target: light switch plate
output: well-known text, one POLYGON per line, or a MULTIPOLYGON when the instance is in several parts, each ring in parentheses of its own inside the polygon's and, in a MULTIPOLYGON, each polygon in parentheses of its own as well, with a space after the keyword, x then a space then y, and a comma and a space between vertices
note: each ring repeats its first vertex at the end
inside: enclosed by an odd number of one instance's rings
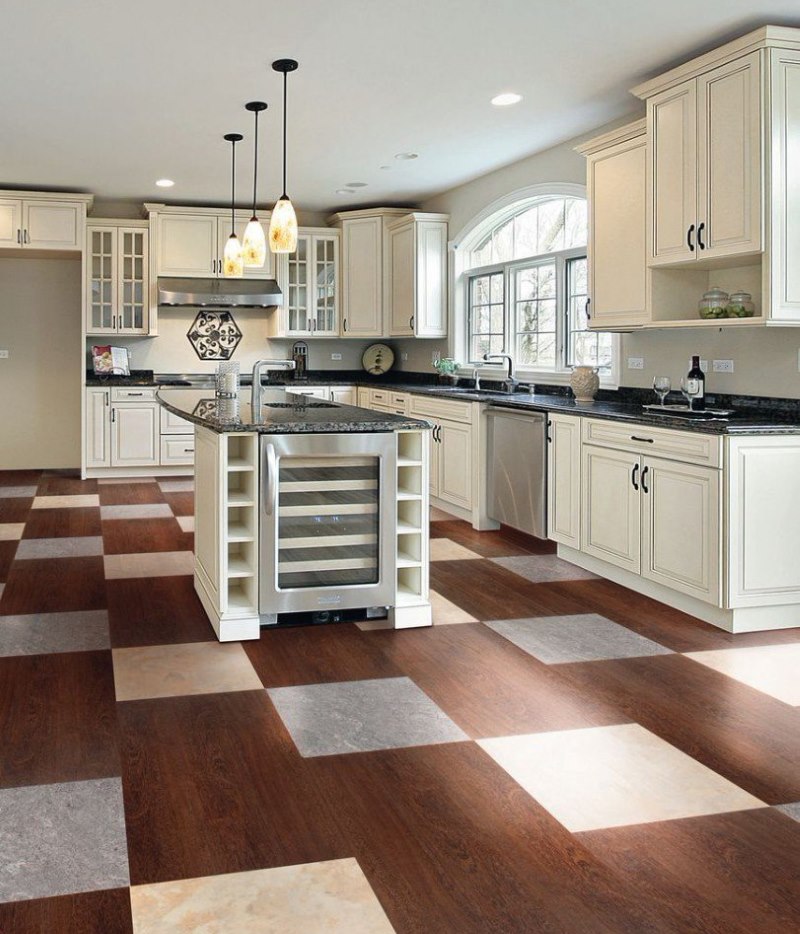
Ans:
POLYGON ((6 349, 0 349, 0 359, 8 359, 10 355, 8 350, 6 349))
POLYGON ((337 361, 341 361, 342 359, 342 354, 340 353, 331 353, 331 360, 337 361))
POLYGON ((712 360, 712 368, 713 372, 722 373, 734 373, 734 361, 731 359, 727 359, 723 360, 712 360))
POLYGON ((627 357, 627 368, 629 369, 644 370, 644 357, 627 357))

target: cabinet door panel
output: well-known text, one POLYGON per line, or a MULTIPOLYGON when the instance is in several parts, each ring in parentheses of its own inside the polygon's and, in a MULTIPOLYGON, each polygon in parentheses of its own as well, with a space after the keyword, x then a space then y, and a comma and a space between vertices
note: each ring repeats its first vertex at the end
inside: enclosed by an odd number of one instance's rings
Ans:
POLYGON ((581 529, 582 551, 634 573, 640 572, 640 540, 641 536, 640 497, 632 482, 633 469, 640 464, 638 456, 584 445, 582 452, 582 516, 581 529))
POLYGON ((312 303, 310 308, 313 320, 313 336, 337 336, 339 331, 339 234, 315 235, 311 239, 310 263, 312 287, 311 299, 312 303))
POLYGON ((697 223, 697 128, 696 123, 697 99, 695 79, 657 95, 648 101, 648 118, 651 131, 651 193, 650 209, 652 213, 650 223, 651 239, 651 261, 653 265, 666 262, 694 261, 697 253, 691 251, 686 240, 690 226, 697 223))
POLYGON ((106 467, 110 465, 109 420, 109 389, 86 389, 85 431, 85 467, 106 467))
POLYGON ((416 307, 415 298, 416 287, 414 242, 415 236, 415 224, 409 223, 395 229, 390 230, 389 237, 391 253, 391 277, 390 300, 391 332, 392 336, 413 336, 414 332, 416 307))
POLYGON ((90 228, 87 237, 87 255, 86 259, 87 279, 87 288, 86 329, 89 334, 115 333, 117 329, 117 231, 114 227, 90 228))
POLYGON ((573 416, 550 415, 548 433, 548 536, 551 540, 576 548, 580 548, 581 439, 580 418, 573 416))
POLYGON ((160 437, 158 405, 150 403, 140 405, 132 404, 118 405, 114 407, 112 421, 112 441, 111 466, 145 466, 158 464, 160 455, 160 437))
POLYGON ((721 592, 720 473, 715 469, 688 465, 654 458, 645 458, 643 462, 642 495, 643 536, 642 547, 642 576, 656 582, 718 606, 721 592))
POLYGON ((22 202, 18 200, 9 199, 0 201, 0 247, 16 248, 21 246, 21 233, 22 225, 21 220, 22 202))
POLYGON ((347 220, 343 225, 343 336, 350 337, 373 337, 382 336, 383 256, 382 244, 383 228, 382 217, 347 220))
POLYGON ((471 426, 442 421, 440 425, 439 464, 439 497, 448 502, 468 509, 472 507, 472 435, 471 426))
POLYGON ((117 326, 120 333, 137 334, 144 334, 148 331, 149 297, 148 277, 149 243, 149 231, 138 228, 120 228, 118 232, 118 313, 117 326))
POLYGON ((23 226, 26 231, 26 246, 42 249, 75 251, 82 249, 84 205, 71 202, 44 201, 40 202, 23 202, 23 226))
POLYGON ((418 337, 445 337, 447 333, 447 224, 436 221, 420 221, 417 225, 417 260, 416 279, 417 305, 414 330, 418 337))
POLYGON ((158 216, 158 241, 157 274, 190 277, 211 277, 215 275, 218 247, 217 217, 210 215, 169 215, 163 214, 158 216))
POLYGON ((698 223, 705 222, 702 237, 706 249, 698 252, 699 258, 758 252, 761 248, 762 205, 761 186, 761 52, 754 52, 745 57, 718 68, 698 78, 698 185, 698 223))

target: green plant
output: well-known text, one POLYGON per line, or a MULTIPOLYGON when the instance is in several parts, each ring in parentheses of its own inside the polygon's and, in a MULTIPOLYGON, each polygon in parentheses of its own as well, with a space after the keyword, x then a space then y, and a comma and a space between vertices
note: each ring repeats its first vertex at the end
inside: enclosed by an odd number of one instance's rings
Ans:
POLYGON ((434 365, 434 367, 440 375, 453 375, 459 367, 459 363, 452 358, 446 357, 441 357, 434 365))

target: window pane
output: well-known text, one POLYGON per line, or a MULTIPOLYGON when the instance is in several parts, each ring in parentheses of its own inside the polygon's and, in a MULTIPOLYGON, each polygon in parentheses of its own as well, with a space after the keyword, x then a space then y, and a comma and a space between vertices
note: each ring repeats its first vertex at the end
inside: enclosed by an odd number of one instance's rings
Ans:
POLYGON ((512 219, 495 230, 493 236, 493 262, 507 262, 514 258, 513 240, 514 224, 512 219))
POLYGON ((501 351, 505 343, 504 322, 504 274, 500 272, 484 275, 474 276, 469 281, 469 360, 478 361, 485 353, 501 351))
POLYGON ((538 219, 538 254, 558 251, 564 249, 564 203, 562 199, 545 202, 539 206, 538 219))
POLYGON ((587 219, 587 202, 583 199, 567 199, 565 203, 565 230, 564 249, 581 247, 586 245, 588 236, 587 219))
POLYGON ((567 364, 571 366, 586 365, 607 369, 612 365, 613 342, 610 334, 595 333, 588 330, 588 321, 586 316, 587 262, 584 257, 567 261, 568 317, 567 364))
POLYGON ((539 252, 538 247, 538 207, 533 207, 516 216, 514 220, 515 238, 515 258, 522 258, 535 255, 539 252))

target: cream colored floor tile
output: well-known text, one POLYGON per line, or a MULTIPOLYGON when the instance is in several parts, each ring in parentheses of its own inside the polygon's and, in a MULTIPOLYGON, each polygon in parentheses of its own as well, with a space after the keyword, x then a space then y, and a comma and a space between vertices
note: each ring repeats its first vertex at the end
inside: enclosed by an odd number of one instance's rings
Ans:
POLYGON ((324 934, 390 934, 393 929, 356 860, 348 858, 323 862, 131 887, 130 893, 134 934, 324 934))
POLYGON ((800 706, 800 642, 786 644, 738 648, 691 653, 686 653, 686 657, 690 658, 789 705, 800 706))
POLYGON ((162 492, 193 492, 195 487, 193 476, 192 478, 171 479, 169 480, 163 479, 158 482, 162 492))
POLYGON ((12 541, 21 539, 25 525, 24 523, 0 523, 0 541, 12 541))
POLYGON ((190 551, 178 552, 153 552, 133 554, 104 555, 105 578, 109 580, 116 579, 172 576, 194 574, 194 554, 190 551))
POLYGON ((116 699, 121 701, 160 697, 262 689, 262 684, 240 643, 201 642, 196 643, 116 649, 112 651, 116 699))
POLYGON ((570 730, 479 740, 479 745, 548 811, 570 831, 575 832, 765 807, 764 803, 637 724, 570 730))
POLYGON ((95 507, 99 507, 99 494, 79 494, 77 495, 61 495, 39 496, 35 497, 31 508, 38 509, 74 508, 95 507))
POLYGON ((183 532, 187 533, 195 531, 195 520, 194 516, 177 516, 176 518, 183 532))
POLYGON ((481 559, 480 555, 449 539, 445 538, 434 538, 430 540, 430 561, 437 561, 452 560, 481 559))
POLYGON ((435 591, 430 590, 429 594, 432 610, 433 625, 448 625, 470 623, 477 623, 477 619, 455 604, 445 598, 435 591))
POLYGON ((361 631, 375 631, 380 630, 393 629, 394 627, 392 623, 389 619, 375 619, 371 620, 367 620, 357 621, 355 624, 361 631))

